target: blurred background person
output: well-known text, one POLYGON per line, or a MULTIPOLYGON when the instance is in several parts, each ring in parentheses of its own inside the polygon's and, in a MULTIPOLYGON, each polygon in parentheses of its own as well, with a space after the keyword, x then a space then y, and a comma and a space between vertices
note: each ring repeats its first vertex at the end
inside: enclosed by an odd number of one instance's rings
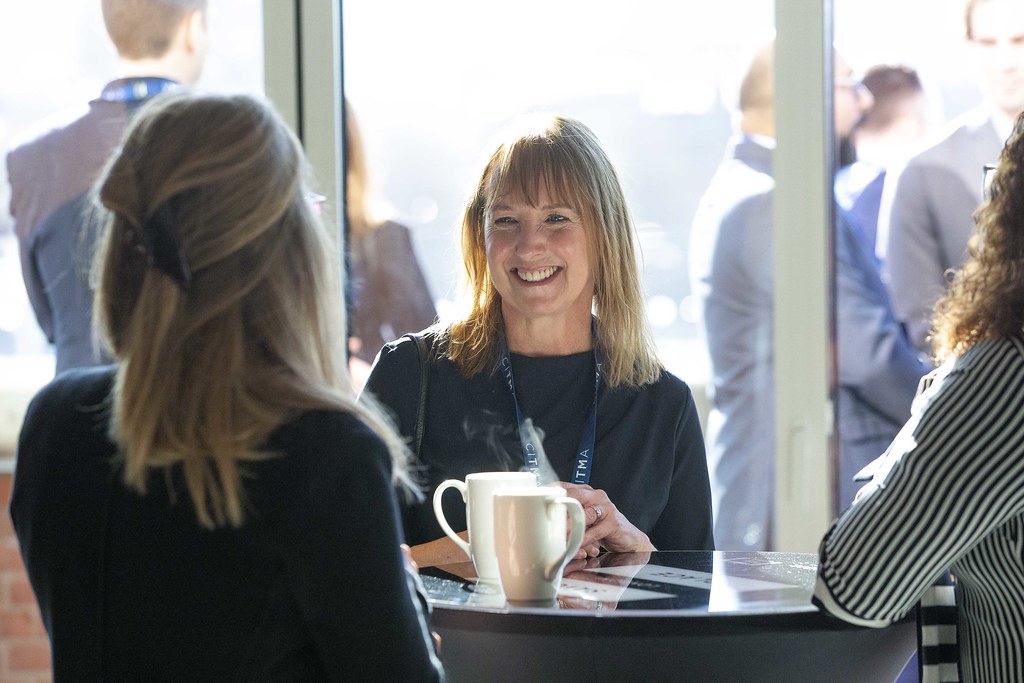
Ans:
POLYGON ((88 271, 95 248, 97 226, 90 222, 86 192, 95 182, 138 106, 160 92, 197 82, 208 50, 206 0, 102 0, 103 17, 108 34, 118 54, 120 74, 82 112, 41 123, 39 132, 7 155, 8 178, 11 190, 10 209, 19 243, 23 278, 36 319, 48 340, 55 345, 56 371, 107 363, 92 337, 92 294, 88 281, 88 271))
POLYGON ((371 406, 355 402, 337 340, 345 334, 336 241, 318 220, 308 197, 307 166, 296 138, 270 107, 248 96, 222 97, 164 93, 141 109, 98 188, 105 224, 97 262, 96 314, 116 365, 68 371, 45 387, 30 405, 20 437, 10 514, 51 642, 55 680, 440 680, 443 675, 405 562, 393 482, 412 494, 402 443, 371 406))
POLYGON ((867 71, 862 80, 863 86, 872 94, 872 102, 850 133, 849 139, 855 152, 855 160, 838 171, 835 184, 836 199, 846 218, 863 237, 872 255, 876 253, 876 233, 884 181, 888 167, 906 159, 928 131, 930 124, 930 106, 918 73, 906 65, 877 65, 867 71))
POLYGON ((878 242, 884 275, 898 318, 903 321, 916 348, 924 354, 930 351, 927 337, 935 301, 943 294, 947 281, 947 271, 959 267, 965 256, 967 242, 974 228, 973 213, 981 202, 983 168, 997 159, 1016 117, 1024 108, 1024 4, 1016 0, 967 0, 965 4, 965 31, 984 101, 978 107, 947 124, 936 141, 908 160, 902 169, 887 175, 879 219, 878 242))
MULTIPOLYGON (((465 210, 460 230, 468 310, 455 322, 422 333, 428 357, 418 357, 417 345, 407 338, 384 346, 364 390, 394 411, 400 431, 413 442, 419 416, 424 420, 419 464, 431 493, 444 479, 462 479, 470 472, 539 468, 542 456, 571 496, 583 504, 588 526, 579 555, 596 556, 601 548, 622 552, 712 549, 711 508, 702 431, 689 386, 665 370, 656 353, 645 314, 634 242, 636 234, 617 175, 594 133, 578 120, 557 117, 523 119, 498 145, 482 173, 465 210), (425 404, 418 401, 422 363, 427 363, 425 404)), ((442 533, 430 503, 406 506, 403 518, 416 561, 425 566, 465 555, 442 533)), ((443 510, 453 529, 466 529, 465 507, 450 497, 443 510)))
POLYGON ((850 504, 862 484, 853 477, 883 453, 910 415, 911 407, 920 379, 934 368, 913 347, 902 324, 896 319, 872 252, 868 249, 857 229, 839 213, 836 220, 835 241, 836 342, 837 346, 838 384, 836 412, 839 439, 838 498, 833 508, 837 512, 850 504))
MULTIPOLYGON (((774 115, 774 42, 756 52, 742 82, 739 95, 740 130, 705 195, 691 233, 693 288, 700 298, 701 321, 712 364, 712 407, 708 427, 708 455, 715 514, 715 538, 718 549, 771 550, 774 509, 774 355, 772 250, 774 115)), ((839 214, 835 225, 836 265, 836 332, 839 378, 837 424, 840 437, 838 507, 849 503, 856 489, 852 476, 882 452, 908 417, 918 379, 932 368, 920 361, 894 316, 872 254, 854 228, 839 214)), ((835 53, 834 111, 836 135, 846 136, 873 101, 840 54, 835 53)))
POLYGON ((740 84, 738 103, 738 130, 701 201, 690 232, 690 263, 691 289, 698 298, 700 331, 710 356, 712 378, 708 390, 711 407, 706 427, 708 463, 713 502, 716 546, 722 550, 769 549, 774 481, 774 411, 773 407, 771 230, 772 220, 774 125, 773 69, 774 42, 760 48, 753 57, 740 84))
POLYGON ((351 375, 357 392, 364 384, 373 360, 383 345, 407 333, 424 329, 435 321, 437 314, 429 289, 413 248, 409 228, 391 220, 379 221, 373 217, 370 207, 369 177, 364 144, 350 102, 344 102, 345 119, 346 209, 349 262, 349 283, 352 308, 350 315, 351 325, 349 341, 351 375))
POLYGON ((919 77, 914 70, 902 65, 879 65, 867 70, 862 83, 872 95, 871 102, 849 135, 856 153, 856 162, 839 170, 835 182, 837 206, 840 214, 836 235, 839 374, 838 415, 840 458, 837 512, 850 504, 862 483, 853 480, 855 475, 884 451, 907 419, 919 378, 934 368, 911 348, 901 323, 894 317, 885 287, 872 266, 876 265, 875 232, 886 169, 907 157, 928 129, 929 105, 919 77))
MULTIPOLYGON (((774 456, 774 388, 772 238, 773 193, 772 158, 775 145, 774 108, 774 41, 760 48, 751 60, 740 85, 738 131, 701 202, 692 227, 690 248, 692 288, 698 298, 701 331, 710 355, 712 376, 709 390, 712 406, 708 421, 708 457, 714 506, 716 547, 725 550, 772 550, 775 469, 774 456)), ((848 64, 836 52, 834 103, 836 135, 847 135, 870 102, 870 94, 860 86, 848 64)))
POLYGON ((952 280, 948 293, 937 303, 933 335, 936 357, 943 363, 914 403, 913 414, 878 465, 873 480, 824 536, 815 600, 820 607, 844 620, 860 626, 882 627, 899 620, 912 609, 934 580, 950 568, 956 579, 960 681, 1024 681, 1024 584, 1021 580, 1020 540, 1024 523, 1024 338, 1024 281, 1019 270, 1024 258, 1024 120, 1018 119, 1012 138, 1000 157, 990 197, 978 212, 977 231, 968 243, 968 259, 952 280))

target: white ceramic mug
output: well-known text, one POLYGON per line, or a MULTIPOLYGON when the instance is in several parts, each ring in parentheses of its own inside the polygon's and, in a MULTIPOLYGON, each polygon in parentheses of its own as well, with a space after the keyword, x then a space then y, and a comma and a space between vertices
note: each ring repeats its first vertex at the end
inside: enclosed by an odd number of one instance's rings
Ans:
POLYGON ((494 536, 501 587, 509 601, 549 601, 555 598, 561 582, 563 567, 580 547, 585 529, 584 511, 580 502, 567 496, 561 487, 505 488, 494 492, 494 536))
POLYGON ((538 482, 535 474, 531 472, 484 472, 467 474, 465 482, 452 479, 443 481, 433 493, 433 506, 436 517, 443 531, 471 557, 480 582, 498 582, 498 572, 493 533, 494 525, 492 493, 501 487, 536 487, 538 482), (442 505, 443 492, 450 488, 455 488, 459 490, 466 505, 466 514, 469 543, 459 537, 445 518, 442 505))

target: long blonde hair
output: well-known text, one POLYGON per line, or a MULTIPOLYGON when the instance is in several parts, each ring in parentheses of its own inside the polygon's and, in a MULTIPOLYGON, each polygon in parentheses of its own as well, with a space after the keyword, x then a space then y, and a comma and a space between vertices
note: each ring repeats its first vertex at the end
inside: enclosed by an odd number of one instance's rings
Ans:
POLYGON ((448 355, 466 376, 496 368, 499 341, 502 332, 501 297, 491 281, 487 262, 484 229, 485 216, 497 199, 508 194, 520 195, 532 202, 543 185, 555 192, 583 214, 596 261, 594 308, 598 323, 597 343, 604 354, 603 376, 608 386, 638 386, 657 381, 662 369, 647 322, 634 243, 634 228, 616 172, 592 131, 578 120, 557 116, 538 122, 527 120, 527 130, 514 131, 490 157, 464 213, 461 234, 464 274, 463 288, 470 308, 465 317, 450 326, 443 338, 448 355))
POLYGON ((297 140, 270 106, 250 96, 164 95, 141 108, 99 186, 99 199, 109 212, 95 267, 97 325, 118 363, 112 401, 109 435, 120 448, 125 483, 144 494, 150 470, 180 464, 200 523, 207 527, 243 524, 246 514, 240 463, 272 456, 260 449, 273 430, 307 409, 330 409, 356 414, 375 430, 390 448, 397 481, 409 483, 404 447, 375 409, 355 403, 342 354, 345 339, 337 246, 307 201, 307 166, 297 140), (138 237, 155 214, 169 205, 174 232, 193 275, 187 288, 148 263, 138 237))
POLYGON ((972 346, 991 338, 1019 335, 1024 331, 1024 116, 1017 119, 1012 136, 1002 152, 990 188, 990 197, 976 212, 976 230, 968 244, 968 258, 961 269, 955 273, 947 293, 936 305, 932 334, 935 357, 939 362, 961 355, 972 346))

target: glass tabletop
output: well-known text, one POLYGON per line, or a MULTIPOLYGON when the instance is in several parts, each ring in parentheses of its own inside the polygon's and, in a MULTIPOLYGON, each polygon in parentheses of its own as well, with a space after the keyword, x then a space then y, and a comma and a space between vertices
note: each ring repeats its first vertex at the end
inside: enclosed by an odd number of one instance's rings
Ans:
POLYGON ((557 599, 546 603, 513 603, 507 602, 499 584, 476 583, 471 563, 425 568, 420 572, 430 600, 435 607, 457 609, 516 612, 543 610, 571 610, 575 614, 586 612, 644 613, 741 614, 747 615, 816 612, 810 601, 816 576, 817 557, 812 554, 749 552, 662 551, 649 553, 609 553, 585 561, 574 561, 566 567, 557 599))

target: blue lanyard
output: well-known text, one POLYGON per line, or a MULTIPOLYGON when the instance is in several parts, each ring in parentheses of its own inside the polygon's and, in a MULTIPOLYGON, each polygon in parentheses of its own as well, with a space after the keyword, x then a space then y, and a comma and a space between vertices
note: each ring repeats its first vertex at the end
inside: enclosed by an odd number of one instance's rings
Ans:
MULTIPOLYGON (((595 379, 594 397, 587 420, 584 425, 576 455, 574 470, 571 483, 581 485, 589 482, 592 461, 596 436, 596 422, 602 360, 594 335, 595 379)), ((533 440, 536 432, 525 429, 525 420, 516 396, 510 355, 506 341, 502 339, 502 352, 501 367, 515 405, 519 433, 525 465, 528 470, 535 473, 539 472, 538 449, 533 440)))
POLYGON ((155 77, 148 77, 144 78, 130 78, 116 81, 107 85, 100 96, 101 100, 112 102, 123 102, 128 103, 140 101, 156 95, 167 90, 179 87, 179 83, 170 79, 155 77))

